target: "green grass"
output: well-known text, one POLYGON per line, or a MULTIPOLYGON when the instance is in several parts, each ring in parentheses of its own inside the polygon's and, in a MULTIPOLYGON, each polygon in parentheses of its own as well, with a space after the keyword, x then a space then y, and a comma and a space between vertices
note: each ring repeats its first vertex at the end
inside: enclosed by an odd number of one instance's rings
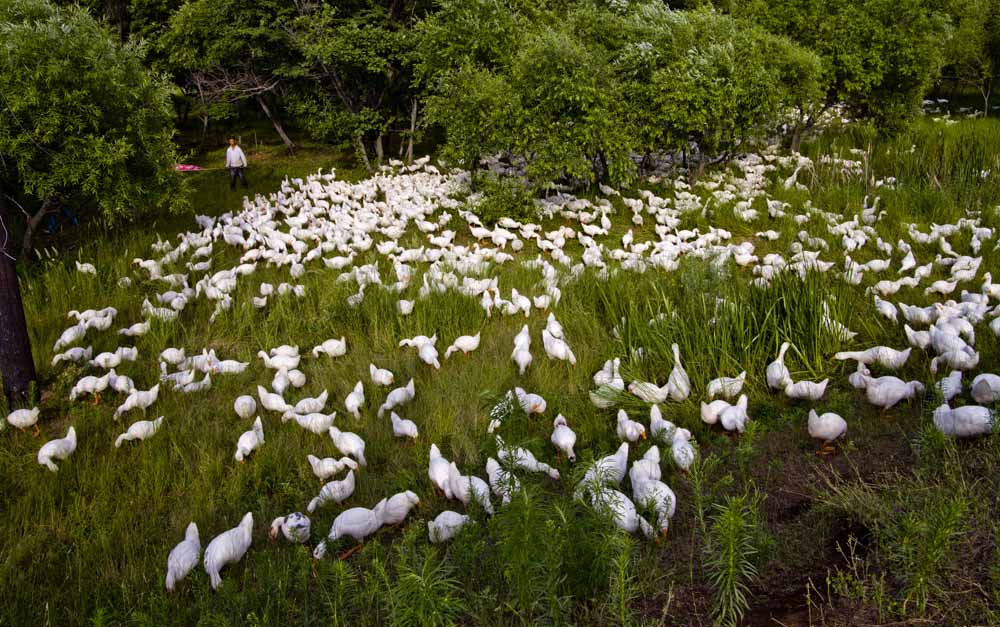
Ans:
MULTIPOLYGON (((149 244, 195 226, 191 215, 170 216, 120 232, 97 234, 74 255, 98 265, 98 277, 80 276, 58 252, 25 273, 22 286, 41 383, 43 440, 8 429, 0 435, 0 582, 6 583, 3 624, 266 625, 712 623, 712 590, 731 590, 718 617, 729 622, 743 602, 751 612, 792 560, 821 588, 843 526, 867 538, 859 568, 834 568, 841 591, 822 600, 822 610, 838 617, 850 598, 884 619, 928 618, 939 624, 997 617, 998 595, 962 595, 961 562, 971 554, 985 556, 970 580, 989 591, 1000 569, 995 543, 997 438, 954 445, 927 431, 932 401, 903 403, 883 419, 845 381, 854 364, 832 361, 833 352, 882 344, 904 346, 902 327, 878 317, 862 289, 883 277, 869 275, 860 289, 834 278, 843 261, 816 215, 804 226, 765 217, 748 226, 723 205, 685 218, 684 228, 716 226, 743 240, 768 227, 782 233, 778 242, 757 241, 756 255, 785 251, 800 229, 830 241, 835 270, 752 289, 750 272, 729 263, 719 268, 687 257, 676 272, 619 273, 602 282, 591 270, 564 286, 556 311, 579 361, 575 367, 546 359, 540 343, 543 316, 486 318, 476 300, 449 294, 423 299, 410 317, 397 316, 396 295, 371 288, 356 310, 344 302, 356 289, 319 264, 308 265, 305 298, 274 297, 262 312, 248 303, 260 283, 288 281, 287 273, 263 266, 235 290, 233 309, 210 324, 211 304, 193 301, 175 324, 155 323, 151 333, 135 341, 141 360, 119 368, 145 390, 156 382, 155 358, 164 347, 215 348, 221 357, 253 362, 243 375, 214 377, 212 390, 191 397, 165 390, 147 416, 166 415, 164 427, 152 440, 113 449, 112 442, 139 414, 113 421, 114 395, 99 405, 66 401, 69 388, 86 370, 48 365, 67 310, 116 306, 116 329, 139 320, 142 297, 164 290, 130 265, 133 257, 150 257, 149 244), (346 563, 330 557, 316 564, 302 547, 266 541, 271 518, 301 509, 320 488, 304 457, 335 455, 333 443, 264 413, 266 444, 243 465, 231 459, 238 435, 250 427, 232 412, 233 398, 271 383, 255 352, 284 343, 311 346, 346 335, 349 353, 341 358, 302 359, 309 381, 294 399, 329 390, 338 425, 366 438, 368 462, 348 503, 322 508, 311 516, 317 541, 339 511, 412 488, 422 505, 400 529, 383 529, 346 563), (663 405, 665 418, 693 430, 701 456, 690 476, 679 474, 665 453, 664 480, 679 496, 668 538, 658 543, 622 539, 606 519, 573 499, 571 487, 590 461, 615 450, 614 410, 598 410, 589 402, 590 378, 606 359, 621 355, 626 376, 664 383, 673 365, 670 344, 678 343, 695 391, 689 400, 663 405), (424 523, 443 509, 463 509, 434 492, 425 472, 432 441, 466 473, 480 474, 496 446, 486 431, 492 401, 515 384, 544 395, 549 408, 542 418, 515 413, 503 426, 504 439, 552 462, 551 418, 562 412, 578 435, 576 467, 561 461, 562 482, 521 474, 525 491, 491 518, 473 510, 474 522, 447 546, 429 547, 424 523), (171 597, 163 591, 166 555, 194 519, 204 545, 248 511, 255 513, 254 544, 243 561, 224 570, 222 589, 213 595, 199 566, 171 597), (809 405, 769 393, 762 372, 785 339, 794 343, 787 360, 795 380, 833 378, 821 408, 847 417, 849 434, 835 460, 816 460, 805 426, 809 405), (754 432, 740 441, 700 422, 699 403, 709 379, 745 370, 754 432), (375 411, 383 396, 368 380, 368 363, 392 369, 401 384, 414 377, 417 398, 399 412, 420 426, 418 445, 402 449, 375 411), (452 357, 436 372, 396 345, 402 337, 438 332, 440 351, 457 336, 483 329, 482 345, 473 355, 452 357), (79 432, 79 448, 54 476, 34 462, 41 441, 62 435, 71 423, 79 432), (719 578, 719 555, 747 556, 747 518, 775 543, 737 577, 719 578), (509 356, 513 337, 525 322, 532 330, 534 363, 521 378, 509 356), (793 490, 806 491, 807 506, 790 520, 766 514, 793 490), (343 411, 343 398, 362 379, 369 399, 358 423, 343 411), (821 324, 824 300, 835 317, 860 335, 843 343, 821 324), (753 488, 765 496, 759 521, 735 501, 753 488), (882 458, 888 442, 910 452, 893 463, 882 458), (886 463, 891 474, 872 476, 869 467, 886 463), (125 274, 137 281, 130 289, 116 286, 125 274)), ((820 137, 805 149, 812 156, 856 146, 868 152, 865 177, 850 178, 819 164, 806 192, 782 189, 787 170, 772 174, 768 192, 798 208, 807 200, 823 211, 858 212, 865 194, 878 194, 888 215, 876 228, 883 239, 894 243, 906 234, 905 222, 955 221, 968 209, 981 211, 984 224, 997 227, 997 167, 985 178, 979 174, 998 158, 1000 123, 989 119, 945 127, 924 121, 903 137, 883 141, 853 130, 820 137), (875 179, 897 175, 896 189, 874 188, 875 179)), ((274 192, 284 177, 299 177, 336 164, 343 179, 361 176, 339 155, 304 148, 291 158, 266 147, 249 153, 251 193, 274 192)), ((195 212, 215 215, 240 207, 243 193, 230 194, 226 172, 193 173, 195 212)), ((502 289, 533 293, 539 273, 509 263, 496 270, 502 289)), ((976 329, 985 372, 997 362, 997 340, 986 329, 976 329)), ((927 357, 916 352, 898 377, 930 381, 927 357)), ((239 255, 218 244, 212 256, 214 271, 234 265, 239 255)), ((119 338, 112 332, 87 335, 96 352, 115 348, 119 338)), ((981 271, 1000 269, 993 241, 985 243, 981 271)), ((903 289, 895 299, 920 306, 933 301, 918 290, 903 289)), ((620 399, 633 418, 646 420, 648 407, 631 397, 620 399)), ((628 230, 628 212, 616 202, 614 239, 628 230)), ((936 247, 913 245, 921 262, 934 258, 936 247)), ((653 233, 648 221, 633 230, 641 241, 653 233)), ((221 161, 221 149, 199 160, 206 166, 221 161)), ((882 256, 869 245, 855 260, 882 256)))

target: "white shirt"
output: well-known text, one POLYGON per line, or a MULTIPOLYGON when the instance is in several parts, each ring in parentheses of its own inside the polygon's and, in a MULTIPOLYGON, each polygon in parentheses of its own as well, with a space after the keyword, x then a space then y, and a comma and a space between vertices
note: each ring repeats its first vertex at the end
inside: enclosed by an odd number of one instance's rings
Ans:
POLYGON ((239 146, 230 146, 226 152, 226 167, 232 168, 233 167, 246 167, 247 163, 245 156, 242 150, 239 146))

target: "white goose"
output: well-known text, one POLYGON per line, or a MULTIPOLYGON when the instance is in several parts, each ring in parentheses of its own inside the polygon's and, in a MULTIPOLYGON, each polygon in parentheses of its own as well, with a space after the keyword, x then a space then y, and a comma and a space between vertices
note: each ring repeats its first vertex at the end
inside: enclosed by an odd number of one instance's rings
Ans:
POLYGON ((369 367, 370 377, 374 385, 385 386, 391 386, 394 382, 394 376, 392 372, 386 369, 381 369, 370 363, 369 367))
POLYGON ((979 375, 974 378, 971 384, 971 394, 974 400, 980 404, 991 404, 1000 400, 1000 376, 989 373, 985 373, 979 375))
POLYGON ((173 592, 177 583, 184 579, 194 568, 197 564, 201 553, 201 547, 198 528, 195 522, 190 522, 186 529, 184 539, 174 547, 168 555, 167 564, 167 573, 165 579, 165 587, 168 592, 173 592))
POLYGON ((6 419, 7 424, 22 430, 33 427, 35 437, 39 436, 39 431, 37 424, 40 413, 38 406, 31 409, 21 409, 11 412, 6 419))
POLYGON ((673 433, 676 427, 672 422, 663 418, 662 413, 658 405, 653 404, 650 408, 650 436, 655 441, 668 442, 672 439, 673 433))
POLYGON ((440 543, 449 541, 457 535, 461 528, 470 522, 470 517, 450 510, 445 510, 438 515, 435 519, 427 523, 429 539, 431 543, 440 543))
POLYGON ((341 472, 346 468, 352 470, 357 470, 358 466, 357 462, 349 457, 342 457, 338 460, 331 457, 327 458, 320 458, 311 454, 306 456, 314 475, 321 480, 325 480, 341 472))
POLYGON ((133 389, 122 405, 116 409, 114 416, 116 420, 121 415, 133 409, 140 409, 144 411, 157 401, 160 387, 160 384, 157 384, 147 391, 133 389))
POLYGON ((617 416, 617 422, 616 433, 620 440, 626 441, 634 443, 641 439, 646 439, 646 431, 644 425, 638 422, 631 420, 625 410, 619 410, 617 416))
POLYGON ((251 396, 247 395, 243 395, 236 398, 234 402, 234 411, 241 419, 247 419, 255 415, 257 408, 256 400, 251 396))
POLYGON ((825 379, 819 383, 807 381, 794 382, 787 384, 784 391, 787 397, 793 399, 803 399, 813 401, 819 400, 823 396, 830 379, 825 379))
POLYGON ((502 504, 507 505, 516 493, 520 490, 521 486, 519 479, 516 476, 504 469, 496 459, 489 457, 486 464, 486 470, 490 486, 494 495, 501 499, 502 504))
POLYGON ((467 508, 474 499, 490 516, 494 513, 490 497, 490 489, 487 483, 475 475, 463 476, 453 461, 449 467, 449 485, 452 497, 461 501, 467 508))
POLYGON ((263 408, 272 412, 285 413, 293 408, 283 399, 282 395, 269 392, 262 386, 258 385, 257 390, 263 408))
POLYGON ((283 368, 287 370, 291 370, 296 368, 300 361, 300 356, 296 355, 280 354, 269 356, 265 351, 259 351, 258 355, 263 361, 266 368, 277 370, 283 368))
POLYGON ((712 399, 718 396, 728 399, 734 398, 738 396, 742 390, 748 373, 744 370, 741 374, 736 377, 723 377, 717 378, 709 382, 707 389, 708 398, 712 399))
POLYGON ((398 438, 409 438, 415 441, 419 434, 417 426, 413 421, 401 418, 394 410, 390 415, 393 431, 393 435, 398 438))
POLYGON ((670 396, 670 387, 669 383, 661 387, 654 383, 642 381, 635 381, 628 385, 628 391, 645 402, 651 404, 659 404, 665 402, 670 396))
POLYGON ((344 402, 346 410, 349 413, 356 419, 360 419, 360 408, 365 402, 365 396, 363 382, 358 380, 351 393, 348 394, 344 402))
POLYGON ((411 401, 415 396, 415 388, 413 379, 411 378, 406 386, 395 388, 388 394, 385 401, 380 407, 377 413, 378 417, 382 418, 385 412, 393 409, 411 401))
POLYGON ((319 396, 311 398, 306 398, 302 399, 296 403, 292 410, 295 414, 306 414, 322 412, 329 397, 328 391, 324 390, 319 396))
POLYGON ((687 473, 694 462, 696 458, 696 453, 694 448, 690 441, 692 436, 691 432, 684 428, 680 428, 675 431, 671 446, 671 454, 674 461, 677 466, 683 473, 687 473))
POLYGON ((299 544, 305 543, 309 540, 311 529, 311 522, 309 518, 300 512, 295 512, 285 516, 276 518, 272 521, 269 532, 269 540, 274 541, 278 538, 279 534, 284 536, 288 541, 299 544))
POLYGON ((511 464, 517 468, 521 468, 530 472, 545 473, 551 478, 557 480, 561 479, 559 471, 545 463, 538 461, 530 451, 521 447, 507 447, 500 436, 496 436, 496 442, 498 450, 498 457, 501 462, 506 462, 511 464))
POLYGON ((884 411, 892 407, 902 400, 913 398, 924 391, 923 383, 917 381, 905 382, 895 376, 884 376, 879 378, 865 377, 865 387, 866 397, 870 403, 879 407, 884 411))
POLYGON ((347 351, 346 339, 342 337, 339 339, 329 339, 318 345, 312 349, 312 356, 317 357, 322 354, 335 358, 345 355, 347 351))
POLYGON ((328 432, 334 444, 342 454, 353 457, 361 467, 366 467, 365 454, 365 443, 363 439, 355 433, 349 432, 343 432, 335 427, 330 427, 328 432))
POLYGON ((640 459, 635 461, 629 471, 629 477, 632 484, 633 488, 643 482, 653 480, 659 480, 661 477, 661 470, 660 466, 661 458, 660 452, 658 446, 653 445, 640 459))
POLYGON ((315 434, 320 435, 327 433, 329 429, 333 424, 337 413, 326 414, 319 412, 315 412, 307 414, 301 414, 293 412, 287 412, 281 416, 283 423, 293 420, 301 427, 315 434))
POLYGON ((647 480, 636 484, 633 480, 633 495, 635 502, 643 506, 652 508, 657 514, 657 524, 660 530, 661 536, 666 536, 669 527, 669 523, 676 511, 676 497, 674 493, 666 484, 659 480, 647 480))
POLYGON ((963 389, 962 382, 962 371, 958 370, 954 370, 948 375, 934 385, 941 393, 945 403, 949 403, 954 397, 960 395, 963 389))
MULTIPOLYGON (((384 506, 386 502, 383 498, 373 509, 357 507, 346 510, 336 517, 327 536, 316 548, 313 553, 314 559, 321 559, 325 556, 328 543, 335 542, 342 538, 350 537, 360 543, 373 534, 382 526, 384 506)), ((360 548, 360 544, 353 549, 349 553, 360 548)))
POLYGON ((656 532, 650 524, 638 514, 635 505, 623 492, 607 487, 602 487, 591 494, 591 505, 596 511, 608 513, 616 526, 628 533, 635 533, 638 529, 648 538, 656 537, 656 532))
POLYGON ((138 440, 143 441, 153 436, 160 428, 164 420, 164 416, 161 416, 152 421, 144 420, 136 422, 129 426, 126 432, 119 435, 115 442, 115 448, 120 448, 121 444, 126 441, 138 440))
POLYGON ((769 364, 766 369, 766 378, 768 387, 777 390, 784 390, 792 381, 789 371, 784 362, 784 358, 787 351, 791 345, 789 342, 783 342, 780 348, 777 359, 769 364))
POLYGON ((559 414, 555 419, 553 423, 553 431, 550 437, 550 440, 554 446, 561 454, 565 454, 570 463, 574 463, 576 460, 574 449, 577 437, 575 433, 567 424, 566 418, 559 414))
POLYGON ((588 468, 577 489, 577 496, 592 490, 595 486, 608 484, 619 485, 626 474, 629 449, 629 442, 623 442, 614 454, 601 458, 588 468))
POLYGON ((521 408, 526 414, 541 414, 545 412, 547 408, 547 404, 544 398, 537 394, 532 393, 528 393, 523 389, 519 387, 514 387, 514 393, 521 408))
POLYGON ((717 399, 708 403, 700 402, 700 413, 702 421, 706 424, 713 425, 718 422, 720 414, 732 405, 727 400, 721 399, 717 399))
POLYGON ((452 498, 449 480, 450 470, 450 463, 447 459, 443 457, 437 445, 432 443, 429 454, 428 475, 434 485, 441 490, 448 499, 452 498))
POLYGON ((396 494, 388 498, 383 511, 382 524, 394 526, 402 523, 406 518, 412 509, 420 506, 420 498, 413 492, 408 490, 396 494))
POLYGON ((481 332, 474 335, 459 336, 445 351, 445 359, 448 359, 453 353, 461 352, 466 355, 476 350, 480 346, 481 332))
POLYGON ((317 497, 313 498, 307 506, 307 511, 311 513, 321 506, 328 502, 341 503, 349 498, 354 493, 356 486, 356 481, 354 471, 350 470, 344 479, 326 483, 321 489, 317 497))
POLYGON ((58 468, 51 460, 65 460, 75 451, 77 444, 77 437, 74 427, 70 426, 67 431, 67 435, 63 438, 51 440, 42 446, 37 455, 37 462, 42 465, 46 466, 51 472, 57 472, 58 468))
POLYGON ((810 409, 807 426, 810 437, 821 441, 821 447, 817 454, 824 454, 832 451, 831 443, 844 435, 847 430, 847 423, 842 417, 835 413, 829 412, 818 415, 814 409, 810 409))
POLYGON ((995 431, 996 416, 990 409, 985 407, 970 405, 952 409, 947 404, 943 404, 934 411, 933 420, 936 428, 946 435, 958 437, 972 437, 991 434, 995 431))
POLYGON ((839 352, 835 354, 834 359, 839 360, 856 360, 867 365, 877 364, 885 368, 892 370, 896 370, 902 367, 908 359, 912 351, 912 347, 901 351, 896 350, 886 346, 876 346, 863 351, 851 351, 839 352))
POLYGON ((238 526, 222 533, 214 538, 205 549, 204 560, 204 569, 209 576, 212 590, 216 590, 222 581, 219 572, 224 566, 240 561, 252 543, 252 534, 253 518, 252 513, 247 512, 238 526))
POLYGON ((265 443, 261 418, 257 417, 253 424, 252 429, 245 432, 240 436, 238 440, 234 457, 238 462, 244 463, 245 457, 265 443))
POLYGON ((679 348, 678 344, 675 343, 671 345, 675 365, 668 378, 667 385, 670 397, 676 401, 683 401, 689 396, 691 389, 690 380, 688 375, 682 365, 679 348))
POLYGON ((748 411, 748 399, 746 394, 741 395, 736 404, 723 408, 720 412, 718 418, 724 428, 728 431, 735 431, 741 433, 745 430, 746 421, 749 420, 748 411))

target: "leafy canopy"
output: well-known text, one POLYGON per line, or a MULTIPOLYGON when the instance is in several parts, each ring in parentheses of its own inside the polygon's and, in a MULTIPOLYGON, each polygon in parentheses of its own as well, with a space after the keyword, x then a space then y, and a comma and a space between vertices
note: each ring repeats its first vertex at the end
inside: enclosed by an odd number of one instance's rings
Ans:
POLYGON ((165 207, 180 201, 181 182, 172 167, 176 160, 169 98, 173 88, 165 80, 145 69, 142 46, 134 44, 119 45, 111 33, 79 7, 56 7, 43 0, 0 0, 0 176, 13 183, 18 192, 40 203, 48 200, 94 207, 108 220, 165 207))

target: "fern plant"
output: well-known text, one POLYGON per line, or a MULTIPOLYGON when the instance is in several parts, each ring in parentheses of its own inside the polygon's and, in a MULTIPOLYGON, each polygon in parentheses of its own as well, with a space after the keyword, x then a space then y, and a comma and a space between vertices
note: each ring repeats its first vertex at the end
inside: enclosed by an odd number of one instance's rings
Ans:
POLYGON ((638 593, 632 566, 634 543, 633 538, 618 532, 608 535, 607 541, 610 549, 614 551, 611 561, 609 584, 609 608, 613 613, 613 623, 625 626, 632 624, 632 618, 631 605, 638 593))
POLYGON ((406 627, 413 626, 432 627, 454 624, 460 609, 460 589, 458 581, 454 578, 452 568, 439 558, 436 550, 429 548, 418 552, 411 559, 402 559, 398 567, 396 579, 391 589, 392 605, 392 624, 406 627))
POLYGON ((758 499, 745 494, 738 497, 728 497, 724 503, 716 505, 717 513, 713 521, 705 548, 704 564, 714 591, 713 616, 717 623, 729 626, 738 624, 749 606, 749 584, 757 575, 756 556, 758 552, 757 539, 760 535, 758 513, 758 499))

